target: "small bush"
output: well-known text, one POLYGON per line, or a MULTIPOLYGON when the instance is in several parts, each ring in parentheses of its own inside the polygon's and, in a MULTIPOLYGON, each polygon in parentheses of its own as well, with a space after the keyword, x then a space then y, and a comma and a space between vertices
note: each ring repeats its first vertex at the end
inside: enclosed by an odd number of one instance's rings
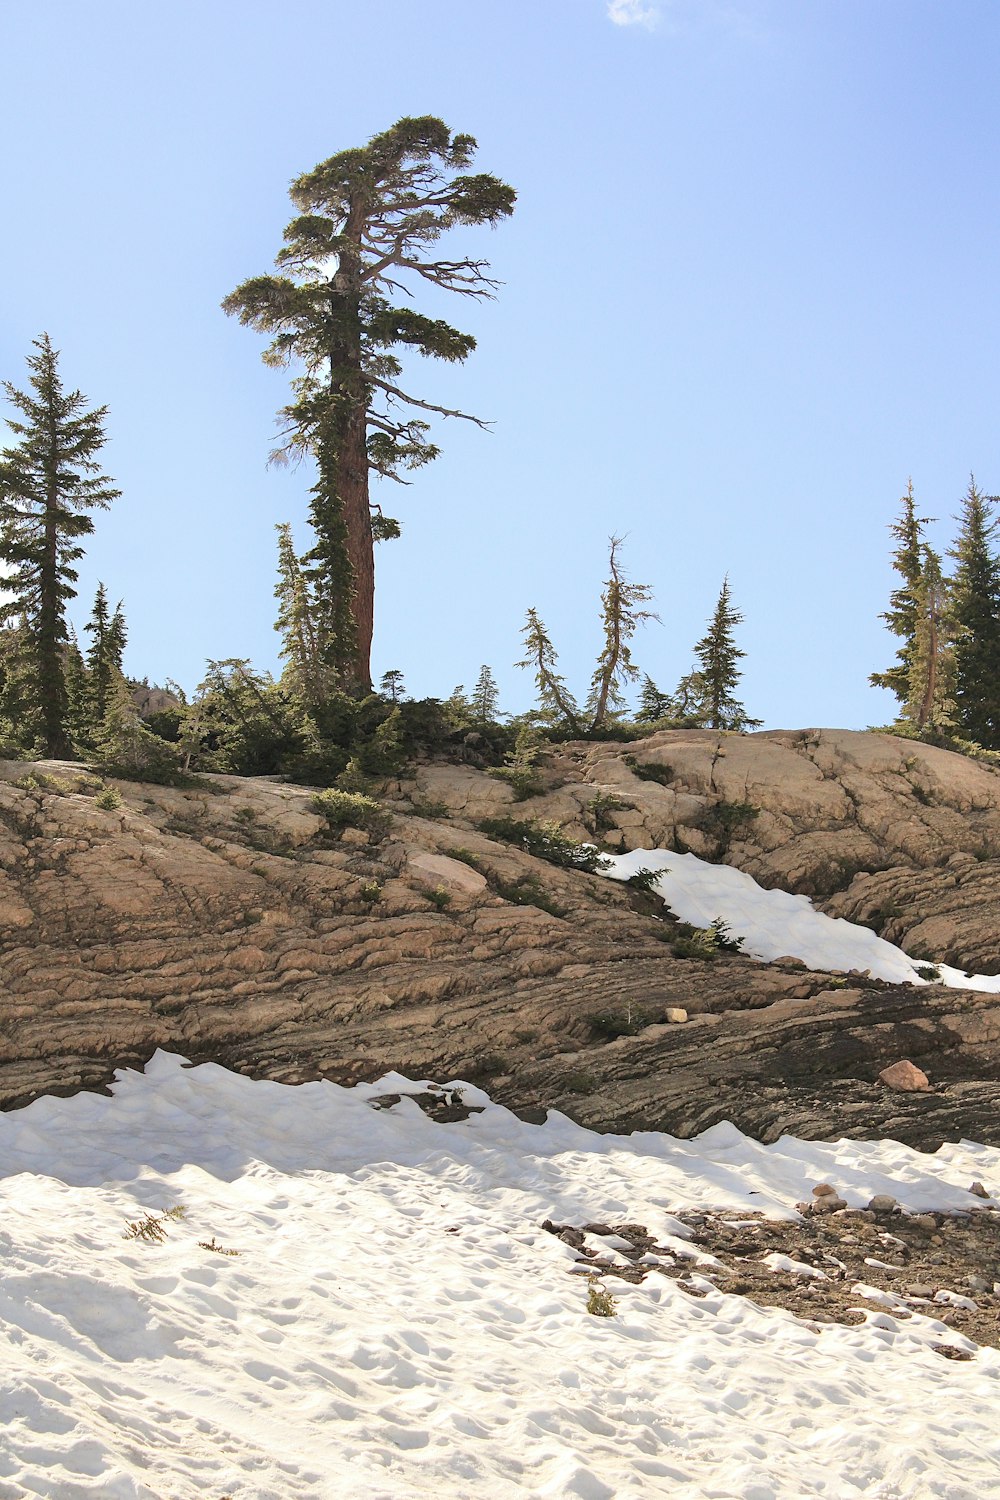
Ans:
POLYGON ((720 917, 716 917, 710 925, 708 931, 716 948, 720 951, 732 953, 738 953, 742 951, 745 942, 744 938, 734 935, 728 924, 720 917))
POLYGON ((573 868, 593 873, 608 868, 609 862, 594 846, 578 844, 567 838, 554 821, 520 821, 510 818, 483 819, 476 827, 488 837, 515 845, 529 853, 564 868, 573 868))
POLYGON ((568 1092, 583 1096, 591 1095, 596 1091, 597 1082, 593 1074, 585 1070, 579 1070, 567 1074, 562 1081, 563 1085, 568 1092))
POLYGON ((410 815, 430 820, 442 820, 450 817, 450 810, 447 804, 441 801, 411 799, 410 806, 410 815))
POLYGON ((921 978, 930 982, 938 982, 941 978, 941 973, 939 967, 932 965, 917 965, 915 969, 916 974, 921 978))
POLYGON ((167 1238, 167 1222, 183 1219, 187 1211, 182 1206, 175 1206, 166 1210, 160 1215, 145 1214, 137 1220, 128 1222, 122 1238, 128 1240, 139 1240, 150 1243, 159 1243, 167 1238))
POLYGON ((648 894, 658 894, 655 888, 658 881, 666 872, 642 868, 629 876, 625 882, 631 889, 648 894))
POLYGON ((379 882, 375 880, 371 880, 361 884, 359 891, 359 896, 361 900, 369 904, 376 904, 382 899, 383 889, 379 882))
POLYGON ((598 1012, 590 1015, 588 1019, 595 1034, 612 1040, 622 1036, 634 1036, 656 1021, 658 1013, 642 1008, 634 1007, 629 1003, 624 1010, 613 1010, 598 1012))
POLYGON ((332 829, 355 827, 375 833, 384 833, 390 823, 390 816, 374 798, 359 792, 344 791, 336 788, 330 788, 316 794, 312 800, 313 807, 324 816, 332 829))
POLYGON ((521 906, 532 905, 559 919, 566 915, 566 910, 556 902, 535 877, 524 877, 517 882, 509 883, 498 880, 493 881, 493 889, 502 899, 521 906))
POLYGON ((199 1248, 214 1252, 227 1257, 238 1257, 240 1253, 238 1250, 226 1248, 217 1243, 213 1234, 209 1242, 199 1242, 199 1248))
POLYGON ((625 763, 636 777, 643 780, 653 781, 665 786, 671 785, 675 774, 673 768, 668 765, 654 762, 640 762, 633 756, 629 755, 623 758, 625 763))
POLYGON ((428 901, 440 911, 444 910, 451 905, 453 899, 452 894, 442 887, 426 892, 428 901))
POLYGON ((602 1317, 612 1317, 617 1316, 617 1302, 613 1295, 605 1288, 601 1286, 596 1276, 589 1279, 586 1310, 589 1314, 602 1317))
POLYGON ((512 787, 516 801, 520 802, 541 794, 544 789, 539 773, 532 765, 508 766, 490 768, 487 774, 495 779, 502 780, 512 787))
POLYGON ((122 797, 116 788, 109 786, 105 786, 95 794, 94 805, 102 810, 113 811, 121 807, 122 803, 122 797))
POLYGON ((603 832, 617 826, 611 814, 616 811, 633 809, 633 805, 614 795, 599 793, 586 805, 594 831, 603 832))
POLYGON ((745 939, 733 935, 727 923, 717 916, 708 928, 700 928, 683 922, 675 924, 671 941, 672 951, 675 957, 712 961, 722 952, 735 953, 742 951, 745 939))

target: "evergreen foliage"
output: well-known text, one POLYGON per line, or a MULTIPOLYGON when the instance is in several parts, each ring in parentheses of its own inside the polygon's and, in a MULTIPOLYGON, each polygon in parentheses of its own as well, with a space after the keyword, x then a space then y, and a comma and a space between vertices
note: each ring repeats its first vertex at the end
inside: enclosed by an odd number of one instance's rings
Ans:
POLYGON ((459 225, 496 224, 513 211, 515 191, 493 175, 469 173, 477 142, 432 117, 405 118, 361 147, 341 152, 294 180, 290 192, 298 214, 288 225, 275 263, 282 274, 255 277, 226 297, 223 309, 246 325, 273 337, 264 361, 280 366, 297 360, 303 371, 294 381, 294 399, 283 411, 286 454, 312 453, 318 467, 310 509, 315 541, 304 561, 319 614, 324 660, 357 690, 369 691, 374 585, 373 541, 398 534, 398 524, 370 505, 369 473, 397 480, 437 456, 421 412, 464 417, 468 415, 413 396, 398 385, 403 368, 394 350, 405 349, 450 362, 462 362, 476 345, 473 337, 392 299, 420 283, 473 298, 489 297, 494 287, 483 259, 433 259, 433 248, 445 232, 459 225))
POLYGON ((908 655, 908 695, 904 707, 904 716, 921 732, 947 732, 955 726, 955 623, 948 580, 943 576, 940 556, 926 544, 922 544, 920 572, 914 588, 914 599, 916 611, 913 640, 908 655))
POLYGON ((708 727, 717 730, 745 730, 759 727, 761 721, 749 718, 742 703, 733 696, 741 676, 737 662, 746 655, 735 643, 734 629, 744 618, 732 605, 727 575, 707 632, 694 648, 699 667, 708 727))
POLYGON ((295 551, 290 524, 282 523, 275 527, 278 534, 278 580, 274 592, 280 608, 275 628, 282 636, 280 656, 286 662, 281 682, 308 707, 316 709, 334 686, 334 674, 327 662, 321 616, 309 583, 295 551))
POLYGON ((959 533, 949 555, 957 563, 952 583, 951 613, 955 632, 954 661, 954 718, 959 734, 987 749, 1000 749, 1000 562, 995 551, 997 523, 987 510, 991 499, 979 492, 972 477, 959 516, 959 533))
POLYGON ((525 641, 525 656, 515 664, 521 668, 534 668, 539 720, 542 724, 566 726, 574 735, 580 732, 579 710, 562 677, 556 672, 557 654, 536 609, 532 607, 527 610, 526 623, 521 632, 525 641))
POLYGON ((495 722, 498 716, 499 690, 489 665, 482 665, 471 701, 471 707, 474 720, 478 723, 483 724, 495 722))
POLYGON ((128 780, 170 784, 178 779, 180 772, 180 754, 178 749, 150 731, 143 722, 135 703, 132 690, 127 681, 119 675, 111 687, 105 714, 96 737, 96 763, 102 772, 128 780))
POLYGON ((388 669, 383 675, 380 681, 380 692, 395 704, 405 697, 406 690, 402 671, 398 669, 388 669))
POLYGON ((910 674, 920 609, 917 597, 923 562, 923 529, 933 518, 917 517, 912 478, 908 481, 906 495, 901 498, 902 511, 900 517, 889 528, 897 543, 893 556, 893 566, 903 582, 891 593, 889 609, 880 616, 902 643, 897 652, 896 663, 884 672, 870 674, 871 685, 890 689, 904 706, 911 696, 910 674))
POLYGON ((636 721, 644 723, 654 723, 669 717, 674 702, 670 695, 661 692, 649 674, 643 674, 639 707, 635 714, 636 721))
POLYGON ((124 618, 122 601, 119 602, 113 614, 109 612, 107 596, 104 584, 99 582, 91 617, 84 629, 93 637, 86 659, 92 720, 96 726, 101 723, 107 711, 113 686, 122 673, 123 654, 127 641, 127 630, 124 618))
POLYGON ((33 343, 37 353, 28 357, 30 391, 22 391, 4 381, 4 391, 21 416, 7 422, 18 443, 0 452, 0 559, 11 569, 3 587, 13 596, 0 604, 0 621, 19 621, 19 648, 29 666, 32 690, 29 702, 37 713, 43 751, 47 756, 66 757, 72 753, 68 722, 69 707, 64 664, 64 646, 68 638, 66 606, 75 596, 76 563, 83 554, 80 539, 94 531, 90 510, 107 507, 120 493, 101 471, 97 456, 106 441, 104 426, 107 408, 86 411, 86 399, 80 391, 65 392, 58 370, 58 354, 46 333, 33 343))
POLYGON ((641 607, 651 600, 651 591, 648 586, 629 582, 621 567, 617 554, 623 539, 612 535, 609 544, 609 575, 602 594, 602 617, 604 632, 604 644, 592 680, 586 708, 591 720, 591 731, 603 729, 609 721, 620 718, 625 707, 624 686, 638 678, 639 672, 632 660, 629 643, 640 623, 660 617, 641 607))

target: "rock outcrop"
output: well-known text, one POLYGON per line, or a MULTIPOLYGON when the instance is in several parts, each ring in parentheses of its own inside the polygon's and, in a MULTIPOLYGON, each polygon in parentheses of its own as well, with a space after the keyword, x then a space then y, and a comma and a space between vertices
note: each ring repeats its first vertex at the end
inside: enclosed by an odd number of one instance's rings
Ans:
POLYGON ((829 910, 866 922, 921 955, 986 970, 997 967, 1000 779, 990 767, 888 737, 824 731, 739 737, 684 730, 633 743, 560 746, 544 769, 543 795, 517 805, 510 786, 468 766, 428 765, 388 791, 393 817, 386 835, 332 829, 307 790, 257 778, 199 777, 185 790, 117 782, 121 806, 99 806, 95 777, 66 764, 0 765, 0 1105, 13 1108, 38 1094, 104 1086, 117 1066, 143 1063, 158 1046, 282 1081, 371 1078, 390 1068, 425 1077, 477 1077, 501 1100, 529 1113, 556 1106, 601 1129, 659 1128, 687 1136, 725 1117, 757 1135, 893 1134, 924 1146, 959 1134, 1000 1141, 1000 997, 937 987, 915 989, 722 955, 712 962, 672 954, 669 917, 656 899, 578 870, 559 868, 477 831, 476 822, 496 815, 555 819, 575 838, 605 839, 611 847, 678 846, 741 866, 763 882, 814 893, 829 910), (928 1074, 930 1089, 904 1094, 878 1083, 879 1072, 904 1057, 928 1074))

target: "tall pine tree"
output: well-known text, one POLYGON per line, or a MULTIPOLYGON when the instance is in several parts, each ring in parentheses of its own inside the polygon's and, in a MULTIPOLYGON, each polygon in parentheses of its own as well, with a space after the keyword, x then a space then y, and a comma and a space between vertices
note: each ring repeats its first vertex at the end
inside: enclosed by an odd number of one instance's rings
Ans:
POLYGON ((916 611, 913 640, 908 667, 908 690, 903 717, 920 733, 946 734, 955 729, 956 627, 948 579, 943 576, 940 556, 924 543, 921 548, 920 572, 914 591, 916 611))
POLYGON ((109 608, 106 590, 103 583, 99 582, 90 619, 84 628, 93 638, 86 655, 93 718, 95 726, 100 725, 108 710, 112 690, 121 676, 124 650, 127 643, 127 632, 121 600, 112 615, 109 608))
POLYGON ((526 623, 521 632, 525 641, 525 656, 515 664, 521 668, 534 668, 538 707, 538 717, 543 723, 551 725, 564 724, 574 735, 580 732, 579 710, 573 696, 556 670, 558 657, 537 610, 532 607, 527 610, 526 623))
POLYGON ((593 675, 586 707, 591 716, 591 730, 603 729, 610 720, 619 717, 625 706, 624 686, 640 676, 632 660, 630 642, 639 624, 660 617, 640 606, 652 600, 649 586, 630 582, 624 573, 617 555, 624 539, 612 536, 610 540, 609 573, 602 595, 602 616, 604 631, 604 645, 593 675))
POLYGON ((695 654, 700 666, 701 684, 709 728, 717 730, 745 730, 759 727, 762 721, 749 718, 742 703, 735 698, 734 691, 742 675, 737 663, 746 655, 735 643, 734 630, 744 617, 732 605, 727 575, 724 581, 707 633, 695 646, 695 654))
POLYGON ((906 496, 901 497, 902 513, 889 528, 897 544, 893 554, 893 567, 903 581, 891 592, 889 609, 880 616, 901 642, 895 664, 883 672, 871 673, 869 680, 873 686, 884 687, 893 692, 901 704, 906 705, 911 695, 910 675, 919 615, 917 594, 921 579, 923 552, 923 527, 934 518, 917 516, 912 480, 908 481, 906 496))
POLYGON ((405 118, 361 147, 341 152, 296 179, 290 190, 298 215, 288 224, 277 264, 283 275, 255 277, 226 297, 222 308, 245 324, 274 337, 263 358, 272 365, 298 361, 304 371, 294 382, 295 399, 285 408, 287 451, 313 454, 318 469, 309 509, 316 542, 304 560, 320 613, 325 661, 341 671, 345 684, 369 692, 374 599, 374 540, 398 535, 399 527, 369 501, 370 472, 402 482, 401 470, 415 469, 437 456, 421 412, 467 416, 410 394, 398 384, 403 367, 393 350, 401 348, 450 362, 463 361, 476 345, 473 337, 392 299, 421 283, 469 297, 488 297, 494 287, 483 259, 432 259, 432 249, 446 231, 461 225, 495 224, 513 211, 514 190, 494 176, 468 172, 477 144, 433 117, 405 118))
POLYGON ((952 581, 952 613, 955 629, 954 694, 956 727, 962 736, 988 749, 1000 750, 1000 564, 995 549, 998 522, 989 512, 990 500, 979 491, 972 476, 958 519, 960 527, 955 544, 948 554, 957 563, 952 581))
POLYGON ((28 358, 31 391, 25 392, 4 381, 6 394, 21 416, 7 421, 19 442, 0 453, 0 557, 11 569, 3 588, 11 597, 0 604, 0 621, 15 619, 23 623, 23 640, 33 668, 34 705, 38 712, 45 755, 64 758, 73 752, 67 727, 68 705, 64 666, 64 644, 67 640, 66 605, 76 594, 76 561, 84 554, 80 539, 94 531, 90 510, 107 507, 120 493, 102 472, 96 456, 106 442, 104 424, 107 408, 86 411, 86 399, 79 391, 65 392, 58 370, 58 355, 46 333, 33 344, 38 353, 28 358))

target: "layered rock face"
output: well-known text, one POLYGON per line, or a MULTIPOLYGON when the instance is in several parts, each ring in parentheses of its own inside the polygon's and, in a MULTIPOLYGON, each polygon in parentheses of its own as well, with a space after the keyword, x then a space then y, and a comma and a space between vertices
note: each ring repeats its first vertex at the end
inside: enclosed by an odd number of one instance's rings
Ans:
POLYGON ((578 870, 561 869, 477 831, 476 822, 500 815, 557 820, 571 837, 606 840, 610 848, 672 846, 739 865, 764 883, 811 892, 832 912, 867 922, 913 952, 986 972, 998 965, 1000 778, 989 767, 888 737, 824 731, 739 737, 678 730, 628 745, 563 745, 543 769, 543 795, 515 805, 510 787, 469 766, 429 765, 388 791, 393 816, 385 836, 331 828, 305 788, 229 777, 199 778, 186 790, 120 783, 121 807, 98 806, 95 779, 68 765, 0 765, 0 1101, 10 1108, 40 1093, 103 1086, 119 1065, 143 1063, 158 1046, 281 1081, 369 1079, 391 1068, 424 1077, 477 1077, 501 1100, 528 1112, 555 1106, 600 1129, 655 1128, 688 1135, 724 1117, 759 1135, 893 1134, 922 1145, 963 1134, 996 1141, 1000 1099, 1000 998, 966 991, 900 988, 725 955, 712 962, 673 956, 669 920, 657 900, 578 870), (877 1082, 879 1072, 905 1056, 929 1074, 930 1091, 900 1094, 877 1082), (670 1025, 666 1013, 682 1009, 690 1019, 670 1025))

